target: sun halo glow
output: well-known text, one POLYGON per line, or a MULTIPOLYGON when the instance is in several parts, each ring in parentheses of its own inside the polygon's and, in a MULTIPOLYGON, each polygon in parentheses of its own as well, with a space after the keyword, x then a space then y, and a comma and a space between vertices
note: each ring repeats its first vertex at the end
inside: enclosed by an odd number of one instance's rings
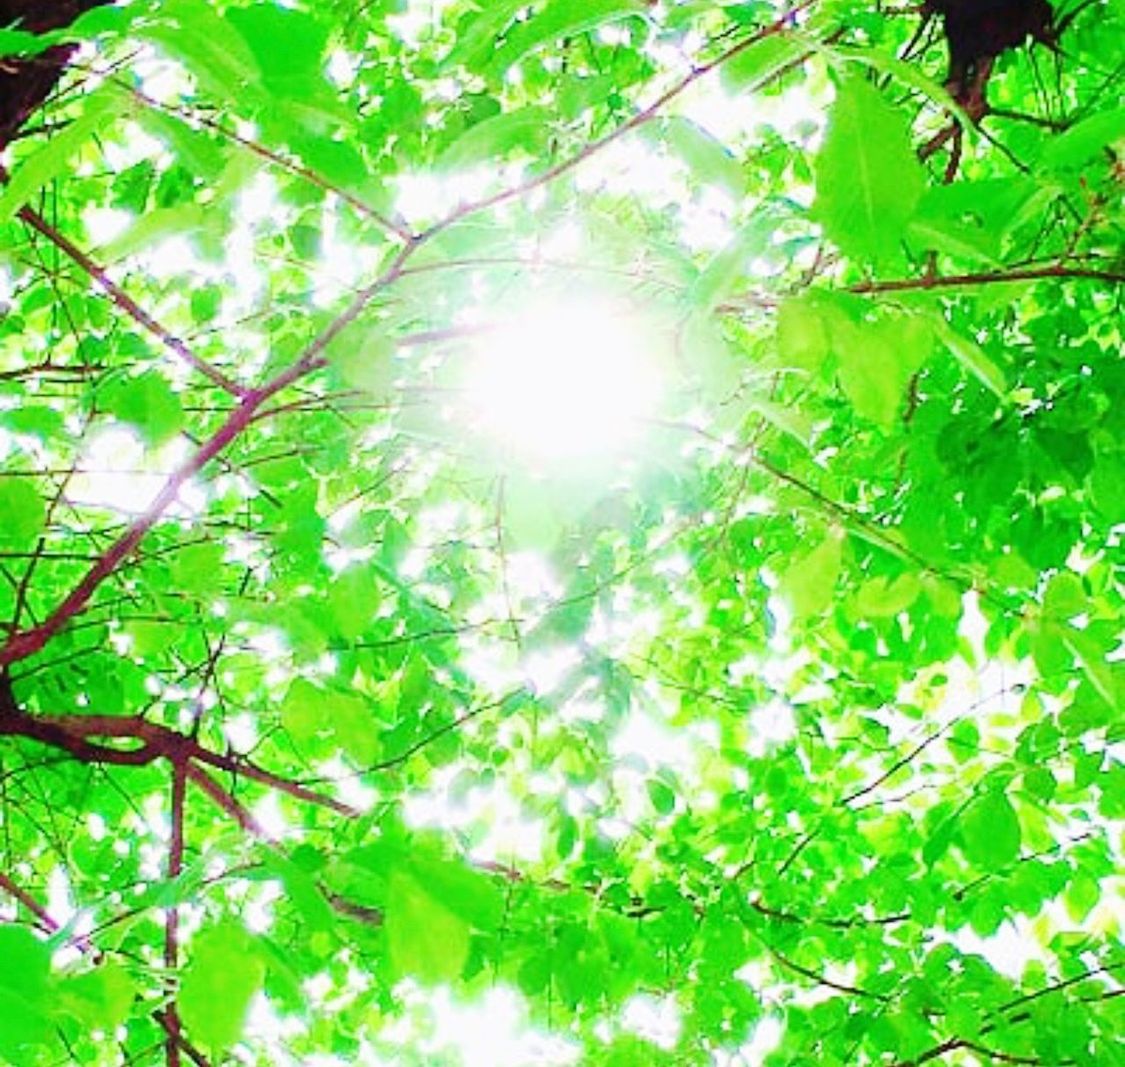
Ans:
POLYGON ((471 357, 464 384, 470 428, 530 461, 553 465, 618 457, 630 450, 642 438, 646 421, 655 415, 663 392, 655 332, 628 309, 603 299, 574 301, 536 304, 481 339, 471 357))

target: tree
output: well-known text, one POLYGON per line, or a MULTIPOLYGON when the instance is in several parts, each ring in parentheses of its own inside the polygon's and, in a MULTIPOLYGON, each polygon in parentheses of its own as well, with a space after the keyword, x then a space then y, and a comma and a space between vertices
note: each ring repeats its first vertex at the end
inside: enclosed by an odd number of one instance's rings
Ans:
POLYGON ((1123 1064, 1121 872, 1125 802, 1121 691, 1122 317, 1121 0, 1056 4, 1057 56, 1042 44, 961 51, 953 101, 938 14, 847 0, 742 3, 551 0, 0 4, 5 185, 0 194, 0 620, 0 1058, 12 1064, 459 1063, 470 1017, 489 1028, 480 1063, 689 1064, 1123 1064))

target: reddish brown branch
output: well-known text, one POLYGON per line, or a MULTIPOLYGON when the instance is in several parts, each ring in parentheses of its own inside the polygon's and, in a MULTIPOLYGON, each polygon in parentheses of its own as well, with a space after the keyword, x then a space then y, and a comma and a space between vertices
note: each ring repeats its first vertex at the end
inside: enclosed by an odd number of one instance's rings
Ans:
POLYGON ((177 116, 190 124, 194 123, 213 131, 262 159, 334 195, 357 211, 361 215, 372 220, 384 229, 403 240, 411 240, 413 235, 403 222, 394 220, 379 212, 363 200, 304 165, 289 159, 257 142, 225 127, 221 122, 184 107, 163 104, 122 80, 116 79, 115 83, 144 105, 154 110, 177 116))
POLYGON ((493 208, 524 196, 566 174, 579 166, 592 156, 632 131, 654 119, 671 102, 680 96, 699 80, 765 39, 779 35, 792 25, 796 17, 815 5, 818 0, 801 0, 791 6, 777 19, 731 47, 712 60, 698 66, 654 101, 600 139, 589 144, 574 155, 550 167, 520 185, 496 193, 466 205, 426 232, 426 237, 445 230, 466 216, 493 208))
MULTIPOLYGON (((22 126, 48 99, 62 76, 75 50, 73 45, 61 44, 26 58, 6 57, 0 68, 0 149, 16 139, 22 126)), ((109 2, 109 0, 6 0, 0 8, 0 27, 15 24, 23 31, 40 34, 66 27, 85 11, 109 2)))
POLYGON ((868 999, 887 1001, 892 998, 884 994, 878 994, 862 988, 831 980, 811 969, 799 964, 778 952, 774 948, 769 948, 770 954, 784 967, 810 980, 817 984, 843 993, 868 999))
POLYGON ((0 888, 18 902, 30 913, 34 916, 38 924, 44 931, 52 933, 58 928, 55 922, 46 910, 29 894, 4 873, 0 871, 0 888))
MULTIPOLYGON (((240 757, 211 751, 192 737, 138 716, 74 715, 55 716, 31 715, 16 707, 4 688, 5 682, 0 678, 0 736, 21 736, 67 752, 77 760, 94 764, 130 766, 146 765, 163 759, 178 767, 199 763, 257 782, 300 801, 323 807, 347 817, 354 817, 358 812, 344 802, 317 792, 304 785, 268 771, 240 757), (106 739, 137 742, 133 747, 116 747, 104 743, 106 739)), ((192 775, 193 780, 212 795, 210 789, 192 775)), ((215 784, 208 776, 203 775, 210 784, 215 784)), ((199 774, 204 774, 199 768, 192 768, 199 774)))
POLYGON ((1018 281, 1049 279, 1085 279, 1101 281, 1116 285, 1125 283, 1125 273, 1116 271, 1061 264, 1051 264, 1047 266, 970 274, 940 275, 857 283, 847 287, 846 291, 862 295, 904 291, 967 287, 1018 281))
POLYGON ((153 336, 174 355, 226 392, 237 397, 245 397, 250 391, 228 378, 192 351, 188 345, 169 331, 114 282, 103 268, 64 235, 26 205, 17 213, 20 219, 59 249, 84 271, 94 283, 102 289, 115 306, 153 336))
POLYGON ((373 297, 396 278, 418 241, 406 245, 377 279, 357 294, 346 308, 305 350, 299 358, 265 385, 248 393, 217 430, 169 477, 150 505, 104 553, 41 625, 11 635, 0 651, 0 669, 35 654, 76 615, 82 611, 98 588, 135 550, 148 532, 162 517, 175 501, 184 485, 247 429, 259 408, 275 395, 307 374, 324 365, 324 349, 358 318, 373 297))
POLYGON ((242 829, 262 840, 270 841, 271 837, 249 812, 231 793, 224 789, 205 772, 189 762, 184 765, 184 774, 221 809, 237 822, 242 829))

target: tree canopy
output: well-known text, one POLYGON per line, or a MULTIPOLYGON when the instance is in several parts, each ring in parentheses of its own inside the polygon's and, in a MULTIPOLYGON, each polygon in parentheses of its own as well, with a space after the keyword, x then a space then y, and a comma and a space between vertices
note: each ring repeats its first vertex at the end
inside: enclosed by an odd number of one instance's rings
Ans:
POLYGON ((0 11, 0 1060, 13 1064, 467 1064, 716 1065, 1124 1064, 1122 556, 1125 441, 1123 0, 1054 0, 1053 20, 949 57, 943 31, 966 5, 688 0, 7 1, 0 11))

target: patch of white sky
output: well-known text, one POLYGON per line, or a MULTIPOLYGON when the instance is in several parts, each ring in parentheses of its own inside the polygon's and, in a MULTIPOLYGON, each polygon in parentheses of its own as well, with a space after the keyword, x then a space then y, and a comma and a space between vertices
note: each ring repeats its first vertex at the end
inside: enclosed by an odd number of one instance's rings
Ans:
MULTIPOLYGON (((343 1058, 328 1054, 298 1055, 289 1051, 288 1044, 296 1044, 307 1031, 305 1020, 279 1015, 266 998, 259 996, 252 1007, 247 1034, 267 1048, 272 1063, 281 1067, 348 1067, 357 1063, 367 1067, 389 1067, 402 1062, 400 1049, 408 1047, 420 1061, 475 1067, 571 1067, 581 1061, 582 1049, 578 1042, 562 1035, 546 1033, 532 1022, 525 998, 508 986, 496 984, 472 1001, 460 998, 444 987, 424 988, 409 980, 399 983, 394 992, 398 1013, 361 1040, 356 1051, 343 1058)), ((327 1010, 344 1008, 367 983, 362 974, 351 967, 343 991, 325 974, 305 982, 304 991, 309 1000, 327 1010)))

